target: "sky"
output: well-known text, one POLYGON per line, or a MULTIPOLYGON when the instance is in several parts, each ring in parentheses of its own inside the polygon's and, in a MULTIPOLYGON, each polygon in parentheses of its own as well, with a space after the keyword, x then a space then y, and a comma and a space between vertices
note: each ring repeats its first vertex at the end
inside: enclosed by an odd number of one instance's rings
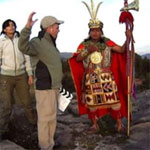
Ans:
MULTIPOLYGON (((60 52, 75 52, 78 46, 84 39, 88 37, 88 33, 89 29, 88 27, 88 23, 90 19, 90 16, 86 7, 82 2, 83 1, 90 5, 90 0, 0 0, 0 31, 3 22, 8 19, 11 19, 15 21, 17 25, 17 30, 20 32, 25 25, 27 21, 28 17, 31 12, 35 11, 36 13, 33 19, 39 19, 33 26, 32 31, 31 38, 37 35, 40 29, 40 22, 43 17, 49 15, 54 16, 58 19, 64 21, 64 24, 60 25, 60 31, 58 35, 57 42, 57 46, 60 52)), ((102 21, 104 24, 103 32, 104 30, 104 35, 112 40, 116 43, 120 45, 124 44, 125 38, 125 24, 119 24, 120 9, 124 6, 124 0, 94 0, 95 7, 99 2, 103 2, 100 7, 97 15, 98 19, 102 21)), ((139 11, 131 10, 131 12, 134 18, 134 27, 133 34, 135 42, 135 53, 141 54, 150 53, 150 20, 148 16, 150 15, 150 0, 139 0, 139 11)), ((128 3, 130 3, 134 0, 128 0, 128 3)))

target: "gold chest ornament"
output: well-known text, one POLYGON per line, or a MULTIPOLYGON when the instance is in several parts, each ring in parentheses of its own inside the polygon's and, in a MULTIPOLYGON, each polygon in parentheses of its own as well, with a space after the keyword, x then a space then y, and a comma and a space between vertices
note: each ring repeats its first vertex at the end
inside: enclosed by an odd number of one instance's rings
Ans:
POLYGON ((101 63, 102 59, 102 57, 101 53, 96 51, 97 52, 93 52, 90 57, 90 59, 93 64, 97 64, 101 63))

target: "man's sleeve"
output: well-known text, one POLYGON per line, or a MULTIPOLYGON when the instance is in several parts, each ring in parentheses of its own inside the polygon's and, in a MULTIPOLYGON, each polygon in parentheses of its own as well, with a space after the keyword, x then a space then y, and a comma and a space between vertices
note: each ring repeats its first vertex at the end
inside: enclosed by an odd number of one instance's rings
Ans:
POLYGON ((26 28, 23 28, 20 34, 18 45, 20 51, 25 54, 32 56, 35 56, 39 53, 35 50, 34 45, 34 41, 30 41, 30 39, 31 29, 29 29, 25 27, 26 28))

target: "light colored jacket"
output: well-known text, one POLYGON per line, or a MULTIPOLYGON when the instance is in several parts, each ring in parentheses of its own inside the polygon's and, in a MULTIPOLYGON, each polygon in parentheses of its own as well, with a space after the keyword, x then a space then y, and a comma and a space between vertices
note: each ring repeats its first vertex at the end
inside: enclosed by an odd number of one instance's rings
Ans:
POLYGON ((11 40, 8 36, 3 34, 0 38, 0 74, 2 75, 15 76, 20 75, 26 73, 28 74, 28 76, 32 75, 32 68, 31 64, 30 57, 22 53, 18 48, 18 39, 20 39, 16 36, 18 35, 14 35, 14 38, 11 40))

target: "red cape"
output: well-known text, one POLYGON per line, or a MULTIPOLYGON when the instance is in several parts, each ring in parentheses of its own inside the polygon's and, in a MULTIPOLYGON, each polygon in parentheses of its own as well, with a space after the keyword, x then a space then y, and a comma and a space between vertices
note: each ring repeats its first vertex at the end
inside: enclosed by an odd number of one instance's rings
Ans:
MULTIPOLYGON (((120 99, 121 105, 121 117, 127 117, 127 84, 126 65, 126 55, 124 52, 123 54, 119 53, 112 52, 112 61, 111 70, 114 76, 118 89, 118 94, 120 99)), ((79 113, 80 115, 84 114, 88 114, 90 117, 90 113, 87 107, 83 104, 82 104, 81 100, 82 82, 83 77, 84 69, 82 62, 78 62, 76 61, 76 57, 78 54, 79 53, 74 53, 74 54, 69 60, 70 67, 77 94, 78 104, 79 113)), ((100 117, 108 113, 112 113, 112 117, 115 118, 116 115, 115 112, 114 113, 112 109, 110 112, 110 109, 97 109, 97 113, 99 116, 100 117)), ((113 43, 115 42, 109 41, 106 43, 108 47, 114 46, 117 44, 113 43)), ((82 47, 82 45, 81 45, 77 48, 81 49, 82 47)))

